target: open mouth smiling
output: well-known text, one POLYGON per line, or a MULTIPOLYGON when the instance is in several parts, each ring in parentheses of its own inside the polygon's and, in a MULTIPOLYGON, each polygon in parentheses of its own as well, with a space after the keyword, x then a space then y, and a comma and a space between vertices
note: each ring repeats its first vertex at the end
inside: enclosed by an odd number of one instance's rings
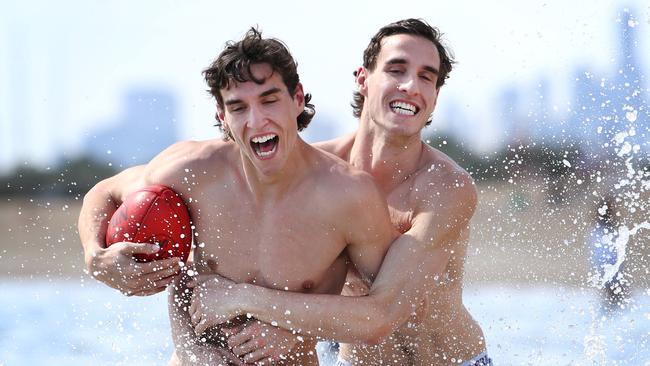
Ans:
POLYGON ((397 114, 403 115, 412 116, 418 113, 419 112, 419 108, 415 105, 407 102, 399 101, 394 101, 389 104, 390 107, 393 112, 397 114))
POLYGON ((256 136, 250 139, 250 144, 257 157, 262 159, 267 158, 273 155, 276 150, 279 141, 279 137, 273 133, 256 136))

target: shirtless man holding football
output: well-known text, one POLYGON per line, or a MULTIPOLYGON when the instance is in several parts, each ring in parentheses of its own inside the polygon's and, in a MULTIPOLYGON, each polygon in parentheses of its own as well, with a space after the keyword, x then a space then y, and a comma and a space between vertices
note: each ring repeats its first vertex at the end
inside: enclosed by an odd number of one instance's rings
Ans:
MULTIPOLYGON (((79 222, 79 227, 88 269, 97 278, 128 294, 148 294, 157 292, 168 284, 178 269, 175 259, 160 263, 134 263, 131 257, 135 252, 153 250, 145 244, 117 243, 105 249, 104 238, 108 219, 127 194, 143 187, 158 184, 170 187, 180 194, 189 208, 195 228, 194 266, 200 275, 215 270, 222 276, 238 283, 248 283, 288 292, 339 294, 343 286, 350 260, 365 279, 371 281, 377 273, 388 246, 397 235, 392 226, 384 197, 370 176, 329 154, 308 145, 297 134, 312 118, 314 111, 299 81, 295 62, 284 45, 276 39, 263 39, 258 31, 251 29, 241 41, 228 43, 223 51, 204 73, 212 95, 216 98, 218 123, 229 140, 216 139, 198 142, 180 142, 163 151, 147 165, 132 168, 97 184, 85 197, 79 222)), ((196 334, 188 312, 190 304, 203 301, 208 304, 219 300, 211 297, 209 289, 195 288, 193 294, 178 281, 179 287, 170 291, 170 316, 176 353, 182 363, 215 364, 227 363, 227 348, 206 342, 204 333, 196 334)), ((318 363, 314 350, 315 339, 301 336, 286 356, 286 364, 314 365, 318 363)))
MULTIPOLYGON (((476 191, 470 176, 444 154, 427 146, 421 139, 421 130, 429 122, 440 90, 453 64, 436 29, 417 19, 408 19, 385 26, 373 37, 364 54, 364 64, 355 72, 358 91, 353 105, 360 124, 356 133, 317 145, 371 174, 388 200, 392 223, 402 234, 391 246, 376 280, 369 290, 350 289, 357 297, 308 295, 239 283, 203 274, 189 285, 210 288, 210 299, 194 299, 190 307, 191 321, 198 332, 242 314, 249 313, 260 319, 300 333, 350 343, 342 348, 339 364, 468 365, 490 365, 482 330, 462 304, 462 274, 468 239, 468 224, 476 206, 476 191)), ((235 353, 250 362, 260 360, 266 362, 272 340, 267 328, 261 333, 257 322, 232 330, 228 342, 235 353)), ((360 283, 353 275, 351 282, 360 283)))

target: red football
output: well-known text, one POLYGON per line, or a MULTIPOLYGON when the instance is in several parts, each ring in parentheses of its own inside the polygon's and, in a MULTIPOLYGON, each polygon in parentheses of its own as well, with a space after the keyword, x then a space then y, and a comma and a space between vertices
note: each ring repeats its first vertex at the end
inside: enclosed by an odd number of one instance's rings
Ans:
POLYGON ((145 262, 173 257, 178 257, 186 261, 190 252, 192 239, 190 214, 187 207, 178 194, 171 189, 161 185, 152 185, 134 192, 127 196, 125 200, 113 215, 109 222, 106 237, 106 246, 119 242, 154 243, 160 246, 160 250, 156 253, 151 255, 135 254, 134 258, 138 261, 145 262))

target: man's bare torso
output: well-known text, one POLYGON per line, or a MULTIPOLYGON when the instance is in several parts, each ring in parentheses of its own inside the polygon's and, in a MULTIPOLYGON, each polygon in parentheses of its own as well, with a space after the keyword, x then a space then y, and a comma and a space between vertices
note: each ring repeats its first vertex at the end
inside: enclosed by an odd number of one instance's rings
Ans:
MULTIPOLYGON (((358 345, 342 345, 341 350, 342 356, 356 364, 379 364, 380 362, 410 365, 452 364, 451 356, 461 354, 468 358, 479 354, 483 349, 482 332, 462 303, 462 277, 469 232, 465 231, 460 239, 452 246, 454 252, 446 266, 444 274, 437 279, 437 286, 426 302, 420 306, 410 319, 387 339, 378 346, 358 345)), ((459 169, 453 161, 438 151, 429 147, 425 147, 416 170, 401 183, 392 187, 382 187, 387 198, 391 221, 396 229, 402 234, 410 229, 421 203, 436 200, 436 196, 431 196, 431 185, 437 188, 434 194, 446 194, 450 184, 455 184, 449 179, 450 171, 459 169)), ((330 152, 349 162, 355 135, 351 134, 316 146, 330 152)), ((348 278, 355 284, 355 289, 360 287, 357 280, 348 278)), ((365 289, 360 290, 354 289, 356 295, 361 295, 365 289)))
MULTIPOLYGON (((347 270, 345 248, 350 218, 343 216, 341 206, 349 204, 349 197, 339 197, 350 178, 350 167, 338 158, 309 147, 303 152, 310 168, 294 178, 294 182, 281 194, 265 196, 253 194, 248 188, 245 175, 240 166, 238 149, 234 145, 220 142, 190 143, 169 155, 168 160, 185 159, 181 165, 164 161, 156 162, 160 166, 168 165, 174 171, 166 172, 154 169, 148 183, 161 183, 169 185, 182 194, 189 207, 196 230, 194 260, 199 273, 209 273, 208 260, 215 261, 219 274, 238 283, 252 283, 270 288, 301 292, 339 294, 344 283, 347 270)), ((314 349, 315 341, 306 337, 297 349, 293 349, 289 364, 317 364, 314 349)))

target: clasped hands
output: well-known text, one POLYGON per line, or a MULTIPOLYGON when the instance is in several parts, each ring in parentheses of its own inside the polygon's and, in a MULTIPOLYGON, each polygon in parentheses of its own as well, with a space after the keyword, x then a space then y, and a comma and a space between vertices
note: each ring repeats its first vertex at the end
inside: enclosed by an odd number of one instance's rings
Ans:
MULTIPOLYGON (((230 320, 245 314, 245 310, 242 306, 247 295, 245 293, 246 285, 236 283, 214 272, 210 274, 193 275, 186 285, 192 290, 191 304, 188 311, 197 336, 201 335, 210 328, 227 323, 230 320)), ((228 337, 227 344, 234 354, 247 363, 267 365, 286 358, 290 350, 302 339, 289 331, 252 319, 246 323, 230 327, 222 327, 223 334, 228 337)), ((212 262, 209 267, 216 269, 212 262)), ((252 314, 246 314, 248 318, 252 318, 252 314)))

